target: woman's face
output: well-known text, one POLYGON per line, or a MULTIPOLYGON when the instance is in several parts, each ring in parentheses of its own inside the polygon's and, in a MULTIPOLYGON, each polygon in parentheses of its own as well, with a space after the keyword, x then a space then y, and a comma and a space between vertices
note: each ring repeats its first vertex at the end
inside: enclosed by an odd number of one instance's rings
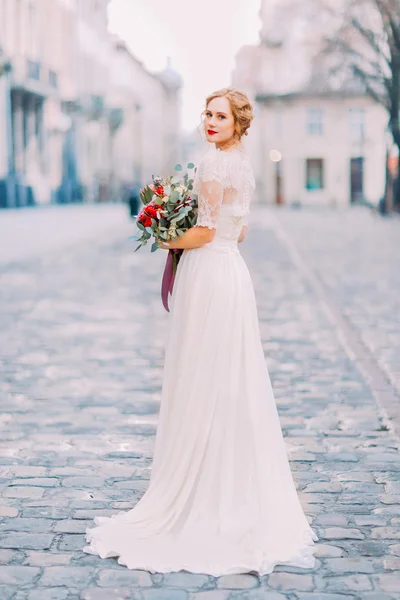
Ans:
POLYGON ((225 97, 217 97, 210 101, 205 112, 204 127, 207 141, 215 143, 217 148, 226 145, 229 141, 233 141, 233 137, 235 132, 235 126, 234 119, 229 100, 225 97))

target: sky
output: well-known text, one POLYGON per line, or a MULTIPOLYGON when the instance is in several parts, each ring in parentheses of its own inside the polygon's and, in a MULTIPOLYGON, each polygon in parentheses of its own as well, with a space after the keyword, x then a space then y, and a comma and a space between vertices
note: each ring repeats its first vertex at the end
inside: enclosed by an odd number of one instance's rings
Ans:
POLYGON ((110 29, 126 41, 132 52, 152 71, 162 70, 167 62, 167 56, 171 58, 173 67, 180 73, 183 79, 183 105, 182 124, 185 131, 189 131, 198 126, 204 106, 204 98, 213 91, 230 84, 231 73, 235 64, 235 54, 243 44, 257 44, 261 24, 258 16, 261 0, 112 0, 109 9, 110 29))

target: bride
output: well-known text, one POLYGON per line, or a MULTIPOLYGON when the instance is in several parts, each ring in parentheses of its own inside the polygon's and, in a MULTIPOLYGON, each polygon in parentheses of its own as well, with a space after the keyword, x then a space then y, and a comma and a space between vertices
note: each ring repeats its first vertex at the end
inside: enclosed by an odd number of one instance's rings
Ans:
POLYGON ((102 557, 119 557, 117 562, 130 568, 162 573, 182 570, 219 576, 225 574, 255 572, 261 575, 271 573, 276 564, 310 568, 315 565, 314 550, 318 537, 311 528, 301 507, 290 469, 272 388, 261 344, 255 296, 248 269, 238 249, 238 243, 244 239, 254 180, 249 160, 240 143, 253 118, 252 107, 246 95, 230 87, 216 92, 206 99, 204 127, 207 140, 213 144, 196 171, 195 190, 199 199, 198 223, 175 242, 162 243, 162 248, 184 248, 175 279, 165 356, 161 404, 149 488, 132 510, 107 517, 95 517, 96 528, 86 529, 86 545, 82 551, 102 557))

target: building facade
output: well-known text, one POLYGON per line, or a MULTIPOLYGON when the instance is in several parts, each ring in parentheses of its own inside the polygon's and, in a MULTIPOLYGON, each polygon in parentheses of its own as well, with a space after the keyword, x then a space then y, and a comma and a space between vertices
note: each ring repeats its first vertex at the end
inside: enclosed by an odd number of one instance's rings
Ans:
POLYGON ((167 123, 175 122, 174 134, 180 136, 180 77, 170 68, 159 74, 151 74, 108 30, 108 0, 0 0, 0 207, 22 206, 45 203, 92 202, 120 199, 126 189, 142 185, 152 173, 160 170, 167 162, 167 158, 172 149, 167 123))
POLYGON ((260 202, 344 207, 353 202, 367 202, 376 206, 384 194, 388 119, 386 111, 369 97, 356 81, 335 80, 330 75, 326 60, 321 58, 320 52, 326 30, 326 23, 321 12, 315 12, 315 5, 294 0, 263 0, 260 13, 262 24, 259 46, 243 48, 238 55, 233 80, 234 85, 245 88, 256 102, 256 116, 251 148, 255 165, 260 202))

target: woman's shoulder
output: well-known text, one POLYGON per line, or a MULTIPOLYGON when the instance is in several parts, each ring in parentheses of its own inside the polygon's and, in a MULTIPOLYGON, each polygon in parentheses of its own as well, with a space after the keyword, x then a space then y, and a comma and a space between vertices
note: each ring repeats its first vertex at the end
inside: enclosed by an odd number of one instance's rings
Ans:
POLYGON ((213 179, 219 180, 222 184, 227 185, 233 180, 237 180, 241 173, 251 170, 251 166, 249 158, 246 152, 238 148, 234 148, 230 150, 221 150, 215 147, 210 147, 201 160, 198 166, 198 175, 203 181, 213 179))

